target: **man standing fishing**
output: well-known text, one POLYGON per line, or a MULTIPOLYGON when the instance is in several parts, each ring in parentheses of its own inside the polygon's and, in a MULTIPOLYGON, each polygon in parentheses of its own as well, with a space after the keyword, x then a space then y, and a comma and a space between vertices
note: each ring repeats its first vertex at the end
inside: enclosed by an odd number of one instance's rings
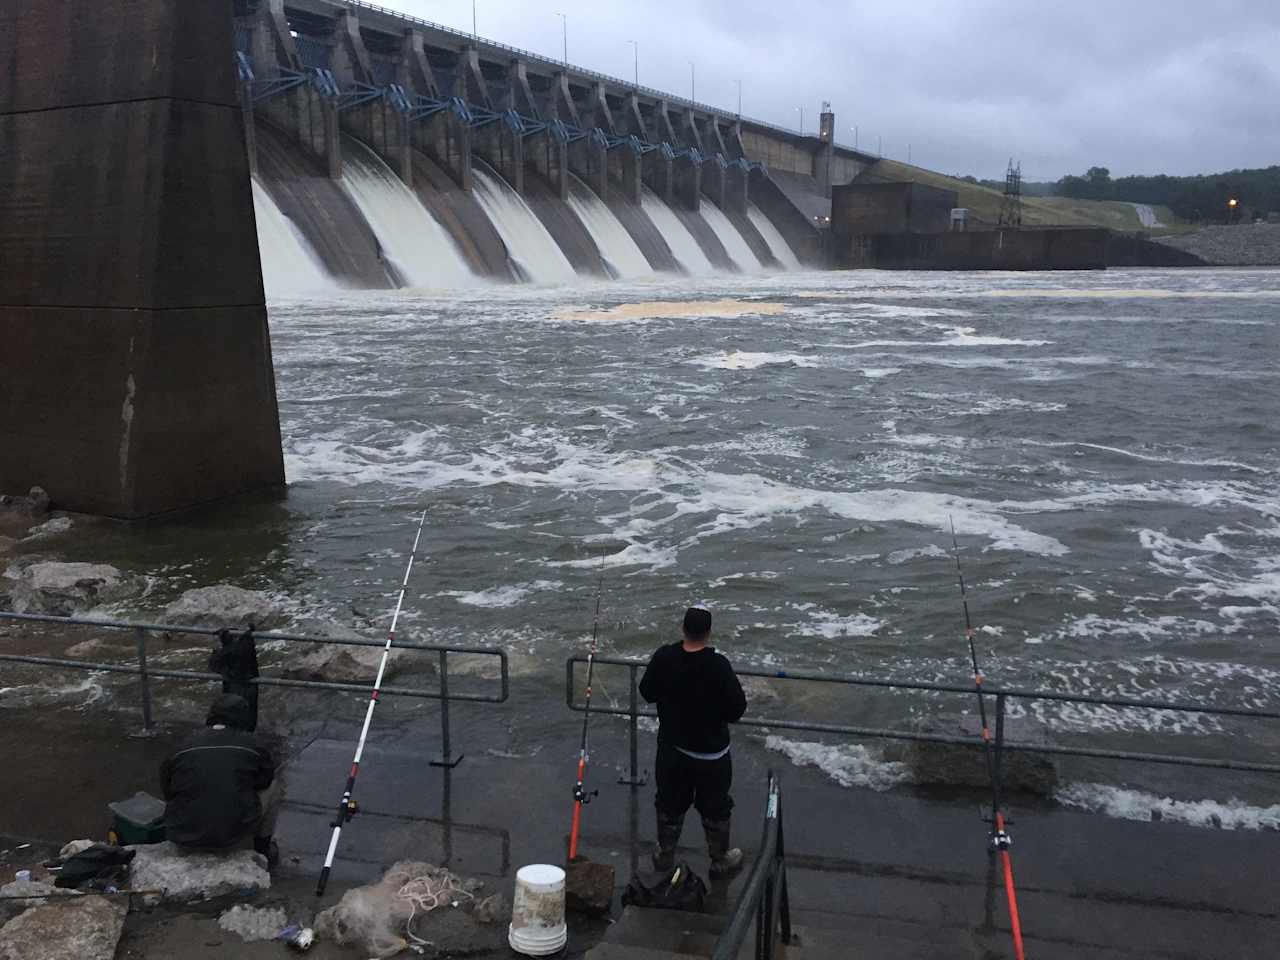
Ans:
POLYGON ((732 765, 728 724, 740 720, 746 709, 746 697, 728 659, 708 645, 713 617, 707 609, 694 606, 684 613, 682 641, 658 648, 647 666, 638 689, 647 702, 657 704, 659 719, 658 747, 655 765, 658 850, 652 855, 655 870, 672 870, 686 812, 691 805, 699 811, 706 836, 713 877, 729 875, 743 864, 742 850, 730 847, 732 765))

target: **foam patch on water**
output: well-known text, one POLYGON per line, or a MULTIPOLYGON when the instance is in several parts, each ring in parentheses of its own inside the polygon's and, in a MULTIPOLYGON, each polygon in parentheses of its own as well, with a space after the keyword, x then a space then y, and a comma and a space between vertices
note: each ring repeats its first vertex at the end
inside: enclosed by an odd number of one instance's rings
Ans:
POLYGON ((73 700, 77 701, 72 706, 82 709, 97 703, 105 697, 105 691, 100 678, 102 674, 91 674, 75 683, 61 685, 45 684, 25 684, 9 687, 0 687, 0 701, 7 707, 26 707, 73 700))
POLYGON ((1201 827, 1219 828, 1229 830, 1280 830, 1280 805, 1265 807, 1253 806, 1234 798, 1224 801, 1206 800, 1184 801, 1101 783, 1071 783, 1059 788, 1054 797, 1061 804, 1124 819, 1147 822, 1161 820, 1201 827))
POLYGON ((727 351, 692 360, 688 363, 708 369, 735 370, 751 370, 766 366, 815 367, 821 366, 813 357, 790 353, 734 351, 727 351))
POLYGON ((527 583, 502 586, 486 590, 476 591, 444 591, 439 595, 452 597, 462 604, 481 607, 502 608, 516 606, 527 597, 537 592, 557 589, 563 586, 562 581, 538 580, 527 583))
POLYGON ((899 550, 889 553, 886 558, 887 562, 894 565, 900 565, 921 558, 947 558, 951 555, 945 550, 933 544, 924 547, 899 550))
POLYGON ((1113 446, 1077 441, 1046 442, 1023 439, 1023 445, 1050 448, 1068 448, 1091 449, 1147 462, 1187 466, 1218 467, 1237 469, 1253 472, 1262 472, 1259 467, 1233 460, 1219 459, 1191 459, 1142 453, 1113 446))
POLYGON ((1277 614, 1280 601, 1280 545, 1258 544, 1258 534, 1271 539, 1280 538, 1280 524, 1272 520, 1269 527, 1259 528, 1245 525, 1223 526, 1197 540, 1176 537, 1164 531, 1141 529, 1138 534, 1140 545, 1151 554, 1151 566, 1160 572, 1189 581, 1193 586, 1187 589, 1201 602, 1217 602, 1223 600, 1248 601, 1248 604, 1227 604, 1222 608, 1231 619, 1239 619, 1255 608, 1277 614))
POLYGON ((723 299, 714 301, 657 301, 621 304, 611 308, 601 309, 579 308, 560 310, 552 315, 553 319, 570 322, 616 323, 665 318, 683 318, 704 317, 727 318, 783 314, 786 309, 782 303, 733 299, 723 299))
POLYGON ((816 603, 791 604, 793 609, 802 612, 808 617, 808 621, 793 626, 787 635, 791 637, 814 636, 830 639, 872 636, 885 625, 884 621, 861 613, 844 616, 830 611, 817 608, 816 603))
POLYGON ((884 792, 909 779, 906 764, 883 760, 865 746, 858 744, 829 745, 817 742, 788 740, 771 734, 764 739, 767 749, 783 754, 795 765, 816 767, 838 784, 847 787, 862 787, 884 792))

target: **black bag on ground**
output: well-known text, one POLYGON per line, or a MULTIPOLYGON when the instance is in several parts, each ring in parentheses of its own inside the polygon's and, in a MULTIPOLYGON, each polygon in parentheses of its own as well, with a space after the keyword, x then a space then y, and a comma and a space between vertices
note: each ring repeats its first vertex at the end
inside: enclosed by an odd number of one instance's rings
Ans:
POLYGON ((97 843, 65 860, 55 880, 55 887, 76 889, 94 883, 96 889, 113 882, 122 882, 127 879, 128 867, 137 852, 113 845, 97 843))
POLYGON ((624 906, 629 905, 646 908, 679 910, 700 912, 704 909, 707 887, 705 883, 683 860, 673 870, 647 874, 635 874, 624 891, 621 900, 624 906))

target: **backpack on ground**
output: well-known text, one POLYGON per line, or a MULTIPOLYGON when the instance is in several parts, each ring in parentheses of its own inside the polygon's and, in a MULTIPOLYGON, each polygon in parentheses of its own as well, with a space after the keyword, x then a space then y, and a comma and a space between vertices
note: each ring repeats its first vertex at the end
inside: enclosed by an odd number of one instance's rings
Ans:
POLYGON ((621 899, 623 904, 647 908, 679 910, 701 912, 704 908, 707 891, 706 883, 682 860, 672 870, 653 873, 639 873, 633 876, 623 893, 621 899))

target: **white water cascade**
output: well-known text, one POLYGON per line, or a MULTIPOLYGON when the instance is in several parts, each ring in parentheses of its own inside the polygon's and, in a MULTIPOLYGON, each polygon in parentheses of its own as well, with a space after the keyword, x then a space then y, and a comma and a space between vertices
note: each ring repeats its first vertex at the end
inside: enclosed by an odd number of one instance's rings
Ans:
POLYGON ((282 213, 266 189, 256 179, 251 181, 255 218, 264 285, 268 297, 284 297, 335 290, 339 286, 329 275, 309 243, 293 222, 282 213))
POLYGON ((416 196, 375 153, 359 141, 343 138, 344 164, 343 184, 376 236, 385 256, 408 286, 437 288, 475 285, 479 280, 467 265, 460 250, 446 231, 421 203, 416 196))
POLYGON ((801 269, 801 265, 797 257, 782 235, 763 212, 753 203, 748 202, 747 211, 748 218, 762 236, 773 255, 785 269, 791 270, 801 269))
POLYGON ((590 234, 614 279, 630 279, 652 276, 654 272, 640 248, 617 217, 589 188, 575 177, 571 180, 567 203, 590 234))
POLYGON ((740 232, 718 207, 705 199, 698 207, 703 218, 719 238, 732 262, 743 272, 755 271, 761 268, 761 264, 740 232))
POLYGON ((689 274, 700 275, 711 273, 715 270, 691 233, 667 204, 647 187, 642 187, 642 209, 649 217, 667 243, 677 263, 689 274))
POLYGON ((474 195, 507 247, 508 254, 524 280, 534 283, 552 285, 572 283, 577 279, 576 271, 552 236, 522 198, 506 184, 475 166, 472 171, 474 195))

